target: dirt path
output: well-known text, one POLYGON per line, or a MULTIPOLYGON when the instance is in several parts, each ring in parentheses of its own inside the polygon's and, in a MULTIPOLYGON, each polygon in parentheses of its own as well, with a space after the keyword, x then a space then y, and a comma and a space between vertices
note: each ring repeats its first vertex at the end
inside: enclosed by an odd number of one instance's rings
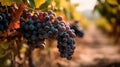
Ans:
POLYGON ((82 46, 81 44, 76 50, 76 54, 75 55, 79 54, 82 67, 83 66, 88 66, 88 67, 92 65, 92 67, 96 66, 97 67, 103 67, 111 63, 116 62, 116 63, 120 62, 120 51, 118 46, 114 46, 111 42, 110 44, 110 39, 108 39, 108 37, 104 34, 97 28, 96 27, 94 24, 90 24, 92 25, 87 29, 89 30, 85 31, 85 35, 83 39, 81 40, 83 41, 79 41, 79 39, 77 39, 77 43, 79 46, 80 42, 82 42, 82 46), (81 47, 81 51, 80 49, 81 47))
MULTIPOLYGON (((87 28, 89 29, 85 31, 85 34, 84 38, 76 38, 76 47, 74 55, 73 54, 73 59, 69 61, 69 60, 64 59, 60 57, 58 51, 56 47, 51 48, 49 53, 49 57, 50 58, 45 58, 48 57, 48 52, 45 53, 45 50, 42 55, 41 53, 41 58, 39 58, 40 60, 39 63, 43 62, 45 62, 41 64, 40 63, 38 67, 112 67, 112 66, 108 66, 109 64, 114 63, 119 63, 118 66, 118 67, 120 67, 120 50, 118 46, 115 46, 111 44, 107 36, 105 35, 98 29, 96 27, 94 24, 91 24, 89 28, 87 28), (44 58, 44 60, 46 59, 46 61, 43 61, 40 59, 42 58, 44 58)), ((117 67, 117 66, 113 66, 115 67, 117 67)))
POLYGON ((87 30, 85 31, 85 35, 83 39, 84 41, 83 42, 87 41, 85 42, 90 43, 88 45, 100 46, 101 45, 106 45, 110 44, 108 37, 99 30, 95 25, 96 24, 91 24, 87 30))

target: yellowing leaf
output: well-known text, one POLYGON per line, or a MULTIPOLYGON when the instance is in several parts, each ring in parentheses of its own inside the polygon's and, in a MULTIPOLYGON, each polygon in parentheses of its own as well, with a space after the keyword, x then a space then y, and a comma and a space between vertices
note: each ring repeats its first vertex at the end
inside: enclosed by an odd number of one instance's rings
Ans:
POLYGON ((60 0, 61 4, 60 2, 60 6, 66 8, 64 9, 69 10, 69 6, 70 6, 68 2, 65 0, 60 0))
POLYGON ((56 4, 54 0, 53 0, 51 4, 53 5, 51 6, 55 6, 56 4))
POLYGON ((0 56, 1 58, 4 53, 4 49, 3 51, 0 47, 0 56))
POLYGON ((0 50, 1 48, 5 49, 8 49, 9 45, 7 42, 4 42, 0 41, 0 48, 1 46, 0 50))
POLYGON ((22 53, 24 53, 28 50, 25 48, 21 48, 20 51, 22 53))
POLYGON ((4 6, 10 6, 12 4, 12 0, 0 0, 0 1, 3 7, 4 6))
POLYGON ((114 4, 118 4, 116 0, 106 0, 109 2, 107 3, 114 4))
POLYGON ((44 3, 47 1, 45 0, 34 0, 35 4, 35 7, 38 8, 44 3))

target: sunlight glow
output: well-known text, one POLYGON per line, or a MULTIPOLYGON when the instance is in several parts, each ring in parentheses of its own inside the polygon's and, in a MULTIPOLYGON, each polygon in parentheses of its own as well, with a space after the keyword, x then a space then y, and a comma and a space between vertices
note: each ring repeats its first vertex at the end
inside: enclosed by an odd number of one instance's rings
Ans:
POLYGON ((97 1, 98 0, 71 0, 71 3, 79 3, 80 4, 76 9, 79 11, 89 10, 93 10, 94 7, 97 1))

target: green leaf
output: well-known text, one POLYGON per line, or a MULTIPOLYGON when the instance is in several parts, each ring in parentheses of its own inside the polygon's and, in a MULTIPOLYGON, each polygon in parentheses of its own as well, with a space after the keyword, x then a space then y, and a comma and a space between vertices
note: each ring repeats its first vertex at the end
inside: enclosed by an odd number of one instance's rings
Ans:
POLYGON ((0 47, 3 49, 8 49, 9 45, 7 42, 1 42, 0 40, 0 47))
POLYGON ((32 8, 36 7, 35 6, 35 4, 34 0, 27 0, 28 5, 32 8))
POLYGON ((12 0, 17 3, 15 4, 19 4, 23 1, 21 0, 12 0))
POLYGON ((4 53, 4 52, 0 47, 0 58, 4 53))
POLYGON ((46 0, 46 2, 40 5, 42 6, 38 7, 41 9, 44 9, 48 7, 48 5, 50 5, 52 1, 53 0, 46 0))

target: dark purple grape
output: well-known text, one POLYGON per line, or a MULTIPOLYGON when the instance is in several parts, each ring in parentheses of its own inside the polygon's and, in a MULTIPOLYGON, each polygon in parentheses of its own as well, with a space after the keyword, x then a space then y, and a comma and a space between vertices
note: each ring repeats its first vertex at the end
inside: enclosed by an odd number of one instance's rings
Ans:
POLYGON ((2 16, 3 20, 7 18, 7 17, 5 13, 1 13, 0 16, 2 16))
POLYGON ((61 21, 63 20, 62 17, 62 16, 58 16, 57 18, 60 22, 61 21))
MULTIPOLYGON (((29 29, 29 25, 27 24, 26 23, 23 29, 28 30, 29 29)), ((22 28, 22 27, 21 26, 21 28, 22 28)))
POLYGON ((36 27, 32 24, 30 24, 29 27, 30 30, 34 30, 35 28, 36 27))
POLYGON ((43 13, 43 17, 45 17, 49 15, 47 14, 49 13, 45 12, 43 13))
POLYGON ((41 23, 37 23, 36 27, 39 28, 41 28, 42 24, 41 26, 41 23))
POLYGON ((66 31, 66 27, 62 26, 59 28, 59 30, 64 31, 66 31))
POLYGON ((25 33, 24 36, 24 37, 29 38, 31 35, 29 33, 25 33))
POLYGON ((43 35, 43 38, 48 38, 49 34, 50 33, 47 33, 43 35))
POLYGON ((53 32, 54 33, 58 34, 58 29, 54 29, 53 32))
POLYGON ((52 15, 49 16, 51 21, 52 20, 54 19, 54 16, 52 15))
POLYGON ((31 38, 32 42, 33 41, 37 39, 36 35, 32 35, 31 38))
POLYGON ((34 22, 31 17, 30 19, 29 17, 28 24, 33 24, 34 22))
POLYGON ((53 32, 51 31, 50 31, 48 32, 50 36, 53 32))
POLYGON ((50 17, 49 16, 45 16, 45 21, 51 20, 50 19, 50 17))
POLYGON ((0 24, 0 31, 3 31, 4 30, 4 26, 0 24))
POLYGON ((57 14, 53 12, 52 14, 55 18, 56 15, 57 14))
POLYGON ((22 17, 20 17, 20 22, 25 22, 25 19, 22 17))
POLYGON ((51 28, 49 26, 45 26, 44 29, 46 31, 47 31, 51 28))
POLYGON ((23 22, 22 21, 20 25, 22 29, 23 28, 25 27, 25 23, 23 22))
POLYGON ((53 23, 53 25, 58 25, 59 21, 60 20, 55 19, 53 23))
POLYGON ((52 21, 47 21, 46 24, 47 25, 51 27, 53 26, 51 22, 52 21))
POLYGON ((47 13, 50 15, 53 13, 52 10, 48 10, 47 13))
POLYGON ((63 42, 67 42, 67 38, 63 38, 63 42))
POLYGON ((44 49, 45 48, 45 44, 43 43, 42 42, 39 46, 39 48, 44 49))
POLYGON ((43 30, 41 32, 42 35, 46 34, 46 32, 47 31, 43 30))
POLYGON ((33 20, 36 20, 38 17, 38 15, 34 14, 32 17, 33 20))
POLYGON ((70 60, 73 58, 70 56, 68 56, 67 59, 70 60))
POLYGON ((3 18, 0 14, 0 21, 4 20, 3 19, 3 18))
POLYGON ((38 35, 39 39, 44 39, 43 35, 40 34, 38 35))
POLYGON ((39 28, 38 31, 38 33, 41 33, 42 29, 43 28, 39 28))

